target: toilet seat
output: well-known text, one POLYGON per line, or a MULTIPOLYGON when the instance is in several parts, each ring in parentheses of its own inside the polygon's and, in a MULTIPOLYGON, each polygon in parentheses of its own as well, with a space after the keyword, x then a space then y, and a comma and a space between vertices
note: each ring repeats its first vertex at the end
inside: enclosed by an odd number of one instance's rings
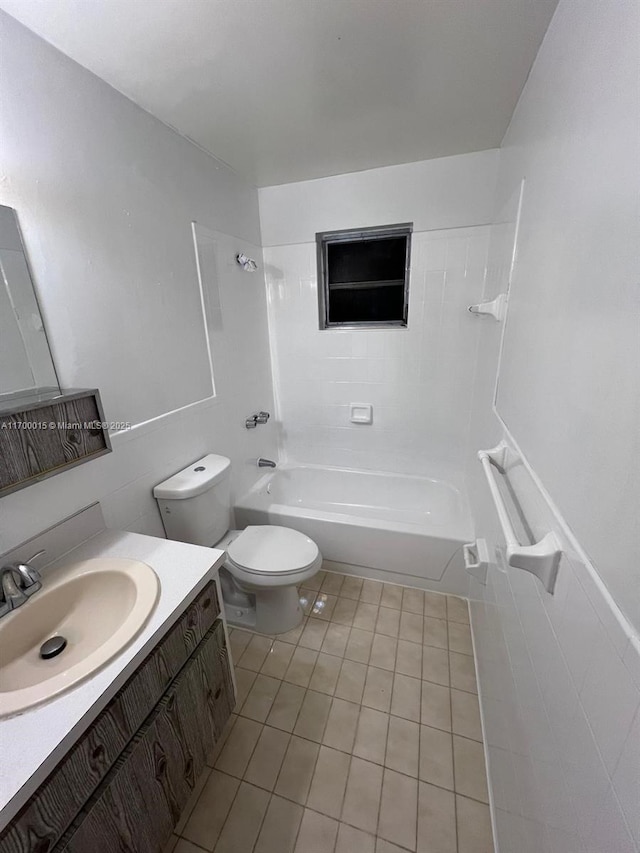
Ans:
POLYGON ((310 568, 317 569, 316 565, 321 558, 319 550, 315 542, 299 531, 275 525, 261 525, 246 527, 227 547, 227 565, 231 570, 235 568, 238 572, 261 577, 266 581, 269 577, 280 578, 307 572, 310 568))

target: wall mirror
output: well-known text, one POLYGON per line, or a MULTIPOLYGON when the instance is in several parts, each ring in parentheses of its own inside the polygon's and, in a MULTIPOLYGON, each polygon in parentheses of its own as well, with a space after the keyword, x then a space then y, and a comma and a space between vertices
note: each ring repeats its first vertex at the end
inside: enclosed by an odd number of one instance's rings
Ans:
POLYGON ((0 205, 0 407, 17 402, 23 397, 30 398, 36 395, 46 395, 59 392, 59 384, 25 252, 16 214, 12 208, 0 205))

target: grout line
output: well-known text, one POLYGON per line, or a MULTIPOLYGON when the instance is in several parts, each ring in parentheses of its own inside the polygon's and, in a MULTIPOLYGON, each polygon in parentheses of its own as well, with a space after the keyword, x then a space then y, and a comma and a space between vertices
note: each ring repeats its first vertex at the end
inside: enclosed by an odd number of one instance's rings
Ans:
MULTIPOLYGON (((348 630, 344 651, 342 655, 337 655, 322 651, 323 640, 320 649, 308 649, 315 652, 317 656, 309 678, 309 682, 304 688, 304 694, 295 719, 292 730, 288 732, 283 729, 279 729, 275 726, 268 725, 266 722, 253 721, 261 725, 261 729, 260 734, 252 751, 241 779, 237 777, 231 777, 239 780, 238 792, 241 784, 246 781, 244 777, 251 762, 256 748, 265 728, 269 728, 286 733, 288 737, 287 747, 284 753, 282 762, 272 790, 270 792, 259 786, 254 786, 269 793, 269 800, 259 828, 253 850, 260 836, 268 810, 274 797, 277 796, 302 808, 302 815, 294 843, 293 847, 294 851, 298 840, 306 809, 312 811, 337 822, 338 826, 336 837, 333 848, 334 852, 336 847, 341 823, 350 826, 354 826, 346 821, 342 820, 342 812, 344 808, 344 800, 346 796, 347 787, 354 758, 356 757, 353 752, 360 723, 360 717, 363 708, 369 708, 363 702, 369 667, 373 665, 370 663, 373 645, 376 635, 383 636, 395 641, 396 645, 396 650, 394 660, 394 667, 392 671, 386 670, 381 667, 372 667, 386 673, 391 672, 391 695, 389 701, 389 709, 385 712, 388 718, 395 717, 400 719, 407 720, 407 718, 392 713, 391 710, 396 683, 396 675, 403 674, 397 672, 398 658, 398 647, 400 640, 400 630, 398 630, 398 635, 395 637, 380 633, 375 630, 382 605, 382 599, 383 589, 380 599, 376 605, 365 601, 361 598, 355 599, 349 599, 340 595, 344 581, 337 593, 322 591, 321 589, 308 591, 315 593, 312 598, 311 610, 316 599, 320 595, 330 595, 335 599, 334 610, 340 598, 356 602, 356 610, 361 603, 376 607, 376 612, 373 630, 369 630, 365 628, 357 629, 372 635, 367 662, 359 661, 354 661, 346 657, 346 651, 352 635, 353 629, 359 626, 354 626, 355 612, 350 624, 335 622, 331 619, 319 619, 310 612, 309 615, 305 615, 301 630, 295 642, 287 643, 295 648, 308 648, 304 646, 300 646, 300 641, 303 632, 310 618, 314 618, 321 622, 325 623, 328 631, 331 625, 339 625, 348 630), (352 702, 352 700, 342 700, 358 705, 359 708, 353 745, 350 752, 334 747, 330 747, 323 742, 332 708, 335 699, 342 699, 342 697, 336 696, 335 692, 342 667, 347 660, 353 663, 364 665, 367 670, 365 677, 362 694, 359 702, 352 702), (336 819, 333 815, 326 815, 317 809, 310 809, 307 804, 309 796, 317 768, 320 751, 324 745, 329 749, 334 749, 339 752, 349 755, 349 768, 347 774, 345 785, 345 790, 341 807, 340 818, 336 819), (304 803, 300 803, 283 796, 275 792, 286 757, 286 754, 290 746, 293 736, 314 744, 318 747, 316 758, 310 779, 309 790, 306 795, 304 803), (329 712, 323 726, 322 733, 320 741, 314 741, 299 735, 294 735, 294 730, 298 723, 305 700, 310 692, 315 693, 329 697, 330 701, 329 712), (313 675, 317 666, 317 661, 320 654, 324 654, 342 661, 337 679, 334 688, 333 693, 325 693, 322 691, 311 690, 310 686, 313 675)), ((416 814, 416 845, 418 837, 419 811, 419 801, 420 783, 427 784, 449 793, 454 797, 454 809, 456 844, 456 850, 458 845, 458 831, 457 796, 463 796, 484 806, 488 805, 485 802, 456 792, 456 778, 455 763, 453 749, 453 720, 452 693, 453 687, 451 681, 451 655, 452 651, 449 641, 449 623, 453 622, 456 624, 468 624, 454 620, 448 619, 448 601, 445 612, 447 614, 444 620, 447 625, 447 647, 443 649, 441 646, 431 646, 427 643, 428 648, 437 648, 446 653, 447 657, 447 665, 449 685, 442 685, 437 682, 432 682, 427 679, 422 678, 422 666, 419 677, 412 676, 408 676, 420 682, 419 711, 419 719, 417 723, 419 732, 418 745, 419 753, 422 735, 422 726, 445 732, 450 736, 452 747, 453 781, 454 787, 453 791, 449 789, 420 778, 419 755, 418 758, 418 772, 416 777, 398 770, 393 770, 406 778, 414 781, 417 789, 418 807, 416 814), (433 684, 437 686, 443 687, 449 691, 449 705, 451 721, 451 730, 441 729, 432 725, 428 725, 422 721, 422 685, 425 683, 433 684)), ((387 726, 387 732, 385 742, 384 757, 381 765, 376 762, 368 762, 382 769, 382 781, 376 826, 375 840, 379 838, 378 831, 384 786, 385 772, 391 769, 386 765, 386 760, 389 731, 387 726)), ((269 652, 267 652, 259 670, 257 672, 253 670, 247 670, 254 675, 252 686, 249 690, 240 710, 232 712, 238 717, 242 716, 241 712, 255 683, 255 681, 260 674, 265 674, 261 671, 268 656, 269 652)), ((413 614, 421 617, 422 623, 421 642, 417 643, 412 640, 407 641, 421 648, 421 661, 423 660, 425 644, 424 641, 424 620, 426 617, 423 606, 423 614, 413 614)), ((253 635, 260 636, 264 636, 271 641, 270 651, 273 647, 273 644, 279 639, 278 635, 271 636, 256 634, 256 632, 244 627, 238 627, 233 630, 242 630, 253 635)), ((273 676, 268 676, 280 682, 279 692, 283 684, 291 684, 291 685, 300 687, 303 685, 296 685, 292 682, 285 681, 284 676, 280 678, 273 676)), ((237 796, 237 791, 222 827, 220 834, 223 832, 237 796)), ((413 611, 401 608, 388 608, 399 612, 401 617, 402 613, 413 613, 413 611)), ((456 735, 472 742, 477 743, 474 739, 461 735, 456 735)), ((472 649, 472 654, 464 656, 471 657, 474 661, 474 669, 476 662, 475 655, 472 649)), ((479 695, 471 691, 460 691, 472 695, 479 695)), ((360 597, 364 588, 364 578, 363 580, 363 586, 360 591, 360 597)), ((394 586, 400 586, 403 590, 405 587, 395 583, 394 586)), ((246 645, 239 658, 245 653, 246 645)), ((384 582, 376 581, 376 583, 384 584, 384 582)), ((226 771, 218 770, 217 772, 223 773, 226 771)), ((461 651, 456 654, 466 654, 461 651)), ((362 830, 358 826, 353 828, 362 830)), ((247 717, 243 717, 243 719, 252 719, 247 717)), ((330 615, 333 616, 333 609, 330 615)), ((428 617, 431 618, 441 618, 439 617, 428 617)), ((245 667, 238 667, 244 670, 245 667)), ((369 761, 369 759, 363 759, 362 760, 369 761)), ((420 590, 424 593, 426 590, 420 590)), ((285 669, 285 675, 288 668, 285 669)), ((270 706, 273 707, 273 701, 270 706)), ((324 582, 324 578, 320 585, 324 582)), ((230 776, 232 774, 224 774, 230 776)), ((248 782, 246 784, 254 784, 248 782)), ((443 593, 437 593, 443 595, 443 593)))

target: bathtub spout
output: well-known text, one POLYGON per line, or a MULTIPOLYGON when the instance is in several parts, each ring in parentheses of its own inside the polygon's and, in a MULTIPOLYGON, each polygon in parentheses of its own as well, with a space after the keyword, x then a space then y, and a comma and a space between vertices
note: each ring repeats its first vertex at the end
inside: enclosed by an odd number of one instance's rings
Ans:
POLYGON ((272 468, 276 468, 276 462, 265 458, 261 457, 257 459, 257 466, 260 468, 265 467, 272 468))

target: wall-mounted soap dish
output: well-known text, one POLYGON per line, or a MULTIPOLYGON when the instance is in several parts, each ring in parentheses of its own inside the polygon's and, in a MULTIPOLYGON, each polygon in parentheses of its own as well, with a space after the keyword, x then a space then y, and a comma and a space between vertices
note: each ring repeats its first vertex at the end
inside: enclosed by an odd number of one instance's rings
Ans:
POLYGON ((352 423, 365 424, 372 424, 372 404, 364 404, 352 403, 350 406, 350 420, 352 423))
POLYGON ((497 296, 494 300, 469 306, 468 311, 476 316, 492 316, 496 321, 500 322, 504 320, 506 309, 507 298, 506 294, 502 293, 497 296))

